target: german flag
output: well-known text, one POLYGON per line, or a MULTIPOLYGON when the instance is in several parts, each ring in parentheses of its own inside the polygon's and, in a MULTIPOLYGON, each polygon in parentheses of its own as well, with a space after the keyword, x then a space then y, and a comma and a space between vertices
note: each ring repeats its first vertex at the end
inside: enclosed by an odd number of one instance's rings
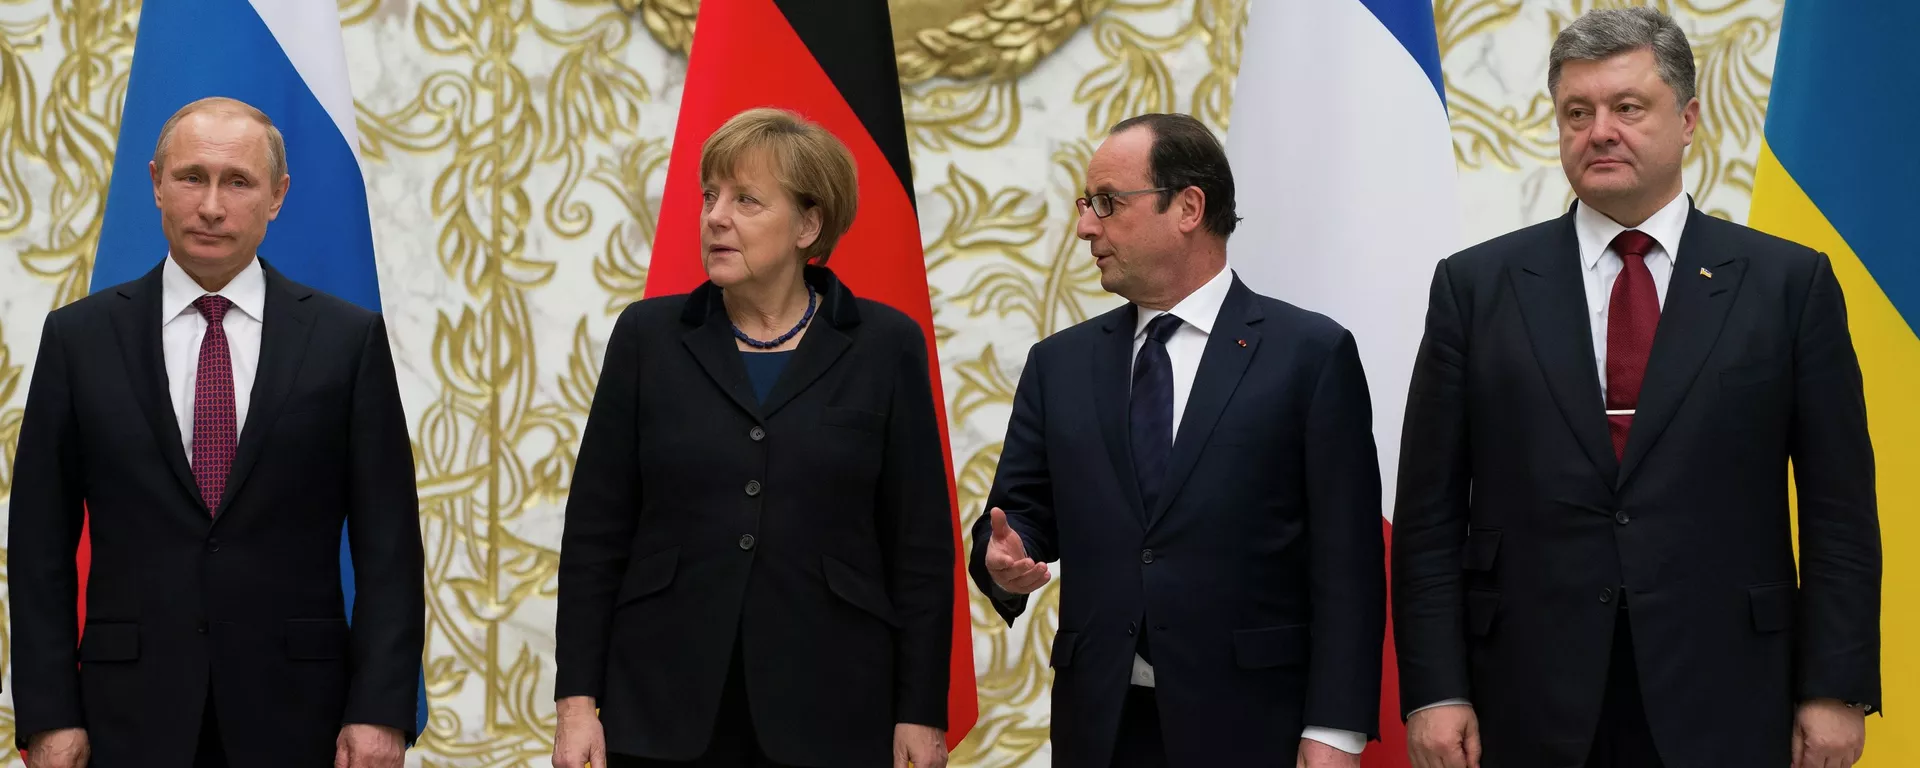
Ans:
MULTIPOLYGON (((920 239, 888 7, 885 0, 704 0, 700 5, 646 289, 647 297, 689 292, 706 280, 699 257, 701 189, 698 164, 704 141, 729 118, 752 107, 774 107, 791 110, 826 128, 849 147, 858 168, 859 206, 855 220, 831 257, 834 272, 856 295, 886 303, 918 321, 926 337, 934 398, 944 404, 923 251, 920 239)), ((971 625, 957 506, 954 518, 954 609, 947 737, 950 748, 959 743, 975 723, 978 712, 972 657, 971 625)), ((951 497, 957 498, 944 406, 937 409, 951 497)))

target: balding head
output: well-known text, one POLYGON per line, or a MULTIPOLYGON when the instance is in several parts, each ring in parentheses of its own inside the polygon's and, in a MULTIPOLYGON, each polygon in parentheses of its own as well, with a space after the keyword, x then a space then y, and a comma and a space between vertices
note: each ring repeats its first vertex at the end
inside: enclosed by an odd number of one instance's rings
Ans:
POLYGON ((163 124, 157 141, 153 159, 154 165, 163 171, 166 167, 166 154, 179 124, 188 117, 199 114, 250 119, 265 129, 267 139, 268 165, 275 181, 289 174, 283 135, 266 114, 253 106, 239 100, 225 97, 208 97, 190 103, 182 107, 163 124))

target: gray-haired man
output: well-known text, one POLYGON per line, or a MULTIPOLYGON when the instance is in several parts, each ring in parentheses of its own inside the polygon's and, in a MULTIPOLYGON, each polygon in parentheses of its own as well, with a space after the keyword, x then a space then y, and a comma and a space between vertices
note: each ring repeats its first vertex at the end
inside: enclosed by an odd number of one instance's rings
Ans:
POLYGON ((1636 8, 1588 13, 1561 33, 1552 50, 1548 81, 1560 130, 1562 165, 1580 202, 1566 215, 1471 248, 1439 264, 1409 398, 1401 455, 1393 558, 1395 628, 1411 755, 1416 768, 1510 768, 1707 766, 1841 768, 1857 761, 1864 744, 1864 713, 1878 708, 1880 551, 1870 446, 1859 374, 1839 285, 1824 254, 1701 214, 1683 193, 1682 160, 1699 118, 1692 53, 1681 29, 1655 10, 1636 8), (1798 574, 1786 491, 1790 459, 1800 501, 1798 574))

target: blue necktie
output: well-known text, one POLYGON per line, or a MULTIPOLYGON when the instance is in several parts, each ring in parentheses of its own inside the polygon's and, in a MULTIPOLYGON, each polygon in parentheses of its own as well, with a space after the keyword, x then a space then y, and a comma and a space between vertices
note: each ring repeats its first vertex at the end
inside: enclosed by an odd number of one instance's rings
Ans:
POLYGON ((1165 475, 1173 438, 1173 377, 1166 343, 1183 322, 1172 314, 1163 314, 1148 323, 1145 339, 1134 362, 1130 409, 1130 427, 1134 462, 1143 504, 1150 514, 1157 502, 1165 475))

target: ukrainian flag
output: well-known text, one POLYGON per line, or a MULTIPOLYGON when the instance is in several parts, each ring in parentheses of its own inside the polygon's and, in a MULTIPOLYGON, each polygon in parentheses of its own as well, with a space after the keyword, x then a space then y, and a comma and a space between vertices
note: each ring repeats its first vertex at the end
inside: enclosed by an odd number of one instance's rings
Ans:
POLYGON ((1920 558, 1902 556, 1920 548, 1920 431, 1920 250, 1911 227, 1920 216, 1920 155, 1913 152, 1910 131, 1920 120, 1920 89, 1913 87, 1912 33, 1920 28, 1920 4, 1910 0, 1787 0, 1749 221, 1751 226, 1823 251, 1830 257, 1846 296, 1851 330, 1862 370, 1876 464, 1884 557, 1882 633, 1882 682, 1886 717, 1869 717, 1865 766, 1920 766, 1920 731, 1911 720, 1920 709, 1920 585, 1920 558))

